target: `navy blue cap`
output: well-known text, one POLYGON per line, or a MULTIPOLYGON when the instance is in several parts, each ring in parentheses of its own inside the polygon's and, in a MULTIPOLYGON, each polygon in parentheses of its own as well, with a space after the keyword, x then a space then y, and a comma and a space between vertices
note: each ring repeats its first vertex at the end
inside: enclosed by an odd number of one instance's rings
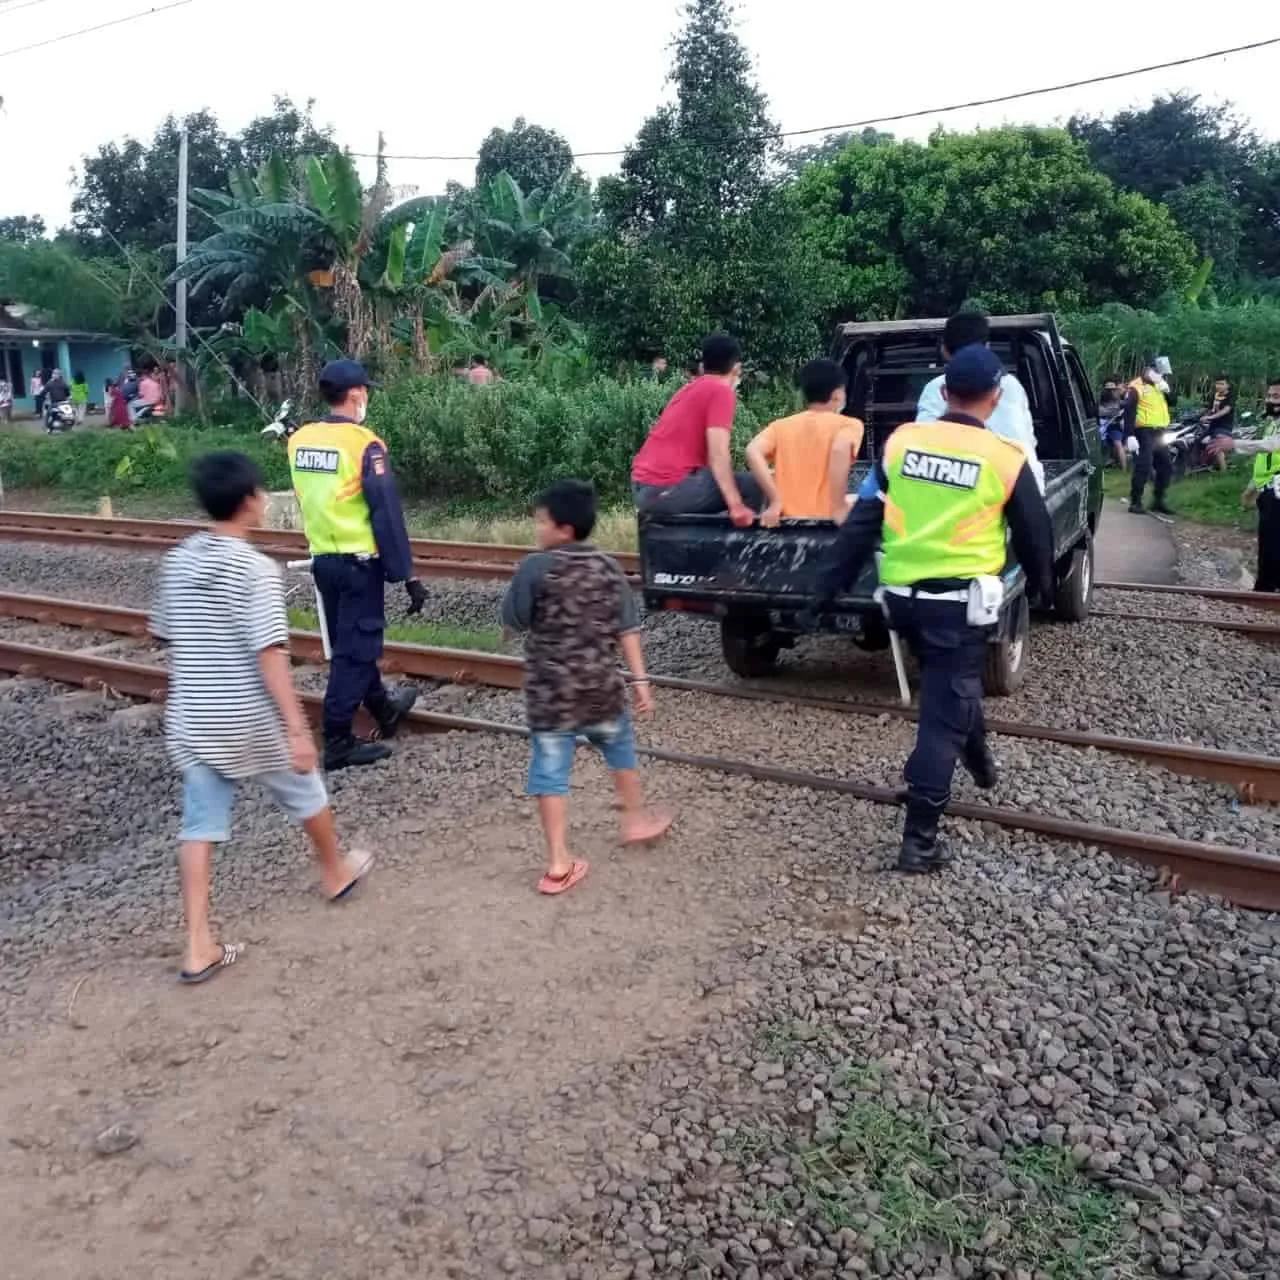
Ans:
POLYGON ((1005 371, 998 357, 984 344, 970 344, 954 354, 945 369, 945 387, 950 394, 961 399, 975 399, 988 393, 999 385, 1005 371))
POLYGON ((345 391, 362 387, 368 388, 376 385, 370 378, 363 364, 351 359, 339 359, 328 362, 322 369, 319 376, 319 383, 336 391, 345 391))

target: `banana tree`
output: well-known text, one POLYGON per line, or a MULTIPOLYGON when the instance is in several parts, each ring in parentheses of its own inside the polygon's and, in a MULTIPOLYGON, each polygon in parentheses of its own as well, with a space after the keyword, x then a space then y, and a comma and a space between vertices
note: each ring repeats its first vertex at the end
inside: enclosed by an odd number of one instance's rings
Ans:
POLYGON ((543 291, 556 292, 556 282, 568 280, 573 269, 569 250, 584 237, 590 227, 591 211, 590 200, 581 183, 567 175, 548 189, 538 189, 526 195, 511 176, 503 171, 483 187, 475 204, 475 239, 483 254, 512 263, 509 282, 529 299, 536 299, 543 291))

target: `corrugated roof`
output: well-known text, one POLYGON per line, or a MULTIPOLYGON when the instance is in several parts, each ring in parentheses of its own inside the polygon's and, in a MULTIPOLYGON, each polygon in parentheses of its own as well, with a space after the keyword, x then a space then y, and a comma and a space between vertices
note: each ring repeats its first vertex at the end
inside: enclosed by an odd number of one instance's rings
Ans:
POLYGON ((110 335, 68 330, 47 329, 7 328, 0 327, 0 341, 13 340, 29 343, 34 341, 59 340, 102 343, 108 343, 121 346, 128 346, 127 340, 110 335))

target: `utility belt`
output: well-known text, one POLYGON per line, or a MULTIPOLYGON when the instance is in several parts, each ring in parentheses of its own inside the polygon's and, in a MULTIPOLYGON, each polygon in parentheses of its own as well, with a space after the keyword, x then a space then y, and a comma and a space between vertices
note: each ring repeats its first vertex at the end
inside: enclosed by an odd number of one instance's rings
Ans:
POLYGON ((992 575, 980 575, 971 579, 925 579, 909 585, 887 585, 880 588, 884 593, 911 599, 924 599, 930 601, 962 603, 966 605, 966 622, 973 626, 990 626, 998 621, 1005 594, 1004 585, 999 577, 992 575))
POLYGON ((313 553, 312 559, 340 560, 351 563, 366 563, 377 558, 377 552, 347 553, 313 553))

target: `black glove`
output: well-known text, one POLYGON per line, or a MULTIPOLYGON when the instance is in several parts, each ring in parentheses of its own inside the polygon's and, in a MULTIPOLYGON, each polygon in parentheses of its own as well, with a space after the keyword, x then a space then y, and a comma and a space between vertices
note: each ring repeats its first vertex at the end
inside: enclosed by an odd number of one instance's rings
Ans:
POLYGON ((411 616, 421 613, 427 600, 427 592, 420 580, 411 579, 406 582, 406 590, 409 597, 410 603, 406 613, 411 616))

